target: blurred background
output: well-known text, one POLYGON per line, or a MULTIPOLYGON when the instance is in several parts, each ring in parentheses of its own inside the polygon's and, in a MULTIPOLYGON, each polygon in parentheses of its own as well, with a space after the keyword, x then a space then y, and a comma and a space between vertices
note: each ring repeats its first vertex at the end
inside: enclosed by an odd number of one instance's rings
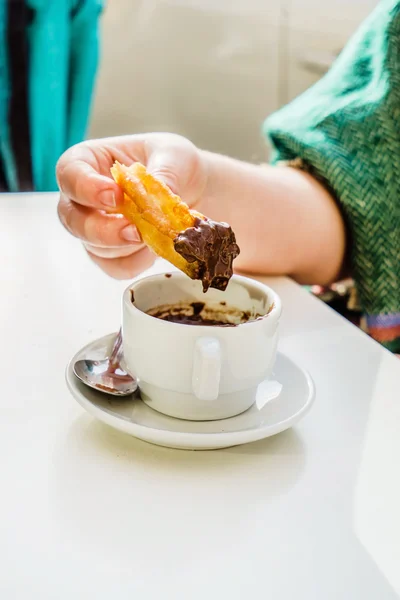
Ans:
POLYGON ((57 189, 55 166, 60 155, 69 147, 85 138, 154 131, 177 132, 187 137, 200 147, 253 162, 268 160, 267 146, 260 134, 265 117, 307 89, 327 71, 353 32, 377 4, 377 0, 179 0, 0 0, 0 191, 52 191, 57 189))
POLYGON ((375 0, 110 0, 104 10, 101 25, 101 58, 89 133, 90 137, 150 131, 171 131, 185 135, 201 147, 251 161, 264 161, 267 157, 266 146, 259 129, 266 116, 301 93, 324 74, 359 24, 377 4, 375 0))

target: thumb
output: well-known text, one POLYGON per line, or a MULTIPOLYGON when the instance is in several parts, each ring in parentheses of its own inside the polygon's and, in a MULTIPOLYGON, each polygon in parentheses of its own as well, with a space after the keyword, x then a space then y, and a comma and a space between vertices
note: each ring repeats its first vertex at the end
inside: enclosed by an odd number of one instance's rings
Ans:
POLYGON ((184 156, 178 151, 174 149, 161 149, 155 151, 149 158, 147 166, 147 170, 155 177, 163 181, 176 195, 181 195, 187 185, 188 175, 187 177, 188 166, 187 164, 188 158, 184 156))
POLYGON ((206 179, 205 169, 202 163, 200 151, 188 140, 177 137, 177 139, 169 139, 167 143, 159 144, 152 148, 147 161, 147 168, 150 173, 162 181, 176 194, 189 204, 193 204, 197 200, 204 190, 206 179))

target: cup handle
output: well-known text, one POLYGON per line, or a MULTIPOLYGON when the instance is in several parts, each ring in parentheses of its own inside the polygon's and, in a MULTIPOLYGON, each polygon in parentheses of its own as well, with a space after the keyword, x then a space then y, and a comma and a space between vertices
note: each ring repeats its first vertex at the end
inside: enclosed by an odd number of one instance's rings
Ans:
POLYGON ((209 337, 198 338, 195 344, 193 361, 192 384, 192 391, 199 400, 212 401, 218 398, 219 393, 221 366, 221 347, 218 339, 209 337))

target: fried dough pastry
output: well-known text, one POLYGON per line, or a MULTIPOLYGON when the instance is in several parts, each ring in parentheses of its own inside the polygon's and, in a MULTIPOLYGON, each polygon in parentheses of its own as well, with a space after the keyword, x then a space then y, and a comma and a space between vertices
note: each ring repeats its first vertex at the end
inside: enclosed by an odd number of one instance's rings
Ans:
POLYGON ((233 271, 232 264, 239 252, 234 233, 229 225, 212 221, 200 213, 192 210, 162 182, 151 175, 141 163, 135 163, 129 167, 116 162, 111 169, 112 176, 124 192, 124 202, 121 211, 128 220, 136 226, 144 242, 158 255, 171 263, 191 278, 202 280, 204 292, 210 287, 225 291, 233 271))

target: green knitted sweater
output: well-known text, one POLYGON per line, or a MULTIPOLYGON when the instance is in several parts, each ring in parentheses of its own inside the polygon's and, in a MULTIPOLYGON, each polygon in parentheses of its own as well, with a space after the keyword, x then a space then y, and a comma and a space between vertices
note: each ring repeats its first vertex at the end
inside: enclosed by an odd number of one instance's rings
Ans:
POLYGON ((361 26, 335 62, 331 70, 315 85, 291 103, 267 119, 263 128, 274 146, 274 161, 301 159, 308 170, 325 183, 337 199, 348 225, 352 268, 361 303, 371 335, 394 351, 400 351, 400 1, 384 0, 361 26))

